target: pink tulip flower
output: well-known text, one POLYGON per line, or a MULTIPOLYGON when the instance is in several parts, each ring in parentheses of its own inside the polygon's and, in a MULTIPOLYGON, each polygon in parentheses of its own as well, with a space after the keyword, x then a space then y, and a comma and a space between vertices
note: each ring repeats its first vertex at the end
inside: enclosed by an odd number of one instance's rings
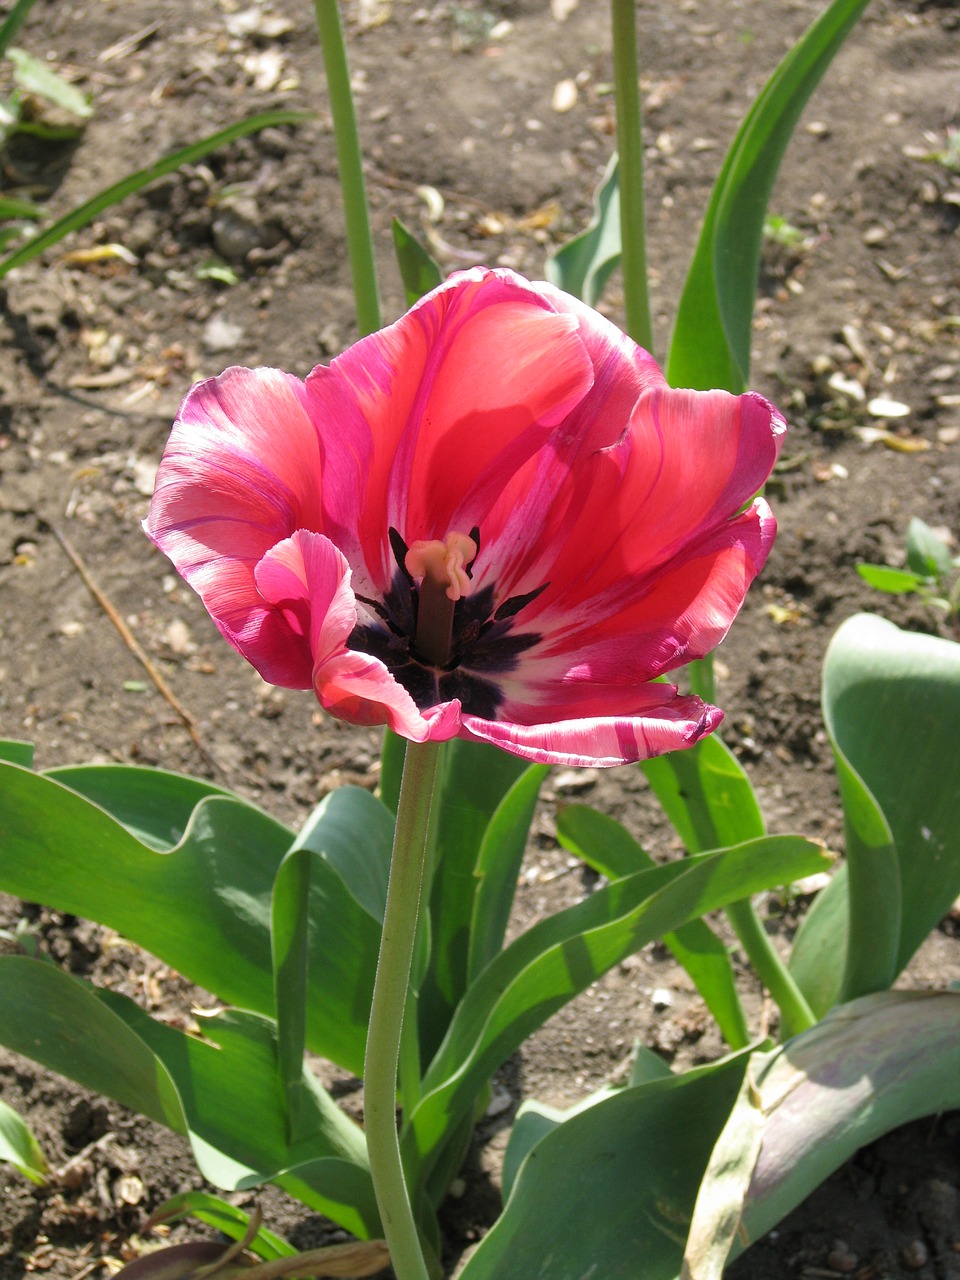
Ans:
POLYGON ((357 725, 386 725, 414 742, 460 738, 489 742, 530 760, 571 765, 614 765, 691 745, 719 724, 723 712, 655 678, 712 650, 726 634, 772 544, 776 525, 766 502, 754 498, 774 466, 786 424, 760 396, 670 389, 653 358, 595 312, 549 285, 529 283, 510 271, 477 269, 455 274, 393 325, 362 340, 303 381, 279 370, 233 368, 192 388, 183 402, 161 464, 145 530, 200 596, 222 634, 271 684, 312 690, 329 713, 357 725))

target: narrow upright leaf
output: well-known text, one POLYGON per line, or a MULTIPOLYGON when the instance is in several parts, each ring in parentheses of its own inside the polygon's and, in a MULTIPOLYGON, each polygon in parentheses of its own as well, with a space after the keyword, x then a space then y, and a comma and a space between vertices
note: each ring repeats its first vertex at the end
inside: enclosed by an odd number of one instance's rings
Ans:
POLYGON ((394 218, 392 225, 395 252, 405 290, 407 306, 412 306, 423 296, 442 283, 443 275, 441 268, 429 252, 398 218, 394 218))
POLYGON ((569 241, 547 260, 546 276, 551 283, 581 299, 591 306, 595 306, 608 279, 621 259, 620 202, 618 176, 618 157, 614 154, 594 195, 592 216, 584 231, 569 241))
POLYGON ((680 302, 667 365, 667 378, 671 385, 701 389, 720 387, 739 394, 748 386, 752 324, 765 214, 776 174, 801 111, 835 55, 870 0, 833 0, 790 50, 751 107, 732 144, 715 183, 699 239, 680 302))

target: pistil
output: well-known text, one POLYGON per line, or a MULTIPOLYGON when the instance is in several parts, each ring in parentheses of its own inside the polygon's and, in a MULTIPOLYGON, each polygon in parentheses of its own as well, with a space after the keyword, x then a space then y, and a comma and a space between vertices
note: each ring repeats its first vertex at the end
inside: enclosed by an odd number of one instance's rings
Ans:
POLYGON ((405 558, 405 567, 413 579, 418 582, 419 590, 415 644, 422 658, 437 667, 443 667, 450 658, 455 603, 470 592, 471 584, 467 569, 477 555, 478 545, 471 536, 451 531, 444 540, 425 540, 412 542, 405 558))

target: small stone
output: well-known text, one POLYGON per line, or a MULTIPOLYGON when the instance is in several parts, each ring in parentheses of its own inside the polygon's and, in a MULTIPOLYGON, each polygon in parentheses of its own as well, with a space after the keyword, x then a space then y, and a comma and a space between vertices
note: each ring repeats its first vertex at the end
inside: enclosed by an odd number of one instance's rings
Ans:
POLYGON ((206 350, 213 354, 228 351, 238 346, 244 335, 243 326, 229 320, 221 313, 217 312, 208 321, 203 332, 203 344, 206 350))
POLYGON ((857 1270, 859 1261, 857 1255, 852 1252, 846 1242, 841 1240, 835 1240, 826 1260, 827 1265, 830 1269, 843 1274, 850 1274, 857 1270))
POLYGON ((671 1007, 674 1003, 674 995, 669 989, 663 988, 657 988, 652 993, 652 1002, 655 1010, 659 1011, 671 1007))
POLYGON ((901 1256, 904 1266, 910 1270, 919 1270, 925 1266, 929 1260, 929 1251, 923 1241, 918 1239, 911 1242, 902 1249, 901 1256))
POLYGON ((909 415, 911 410, 909 405, 890 399, 882 397, 878 397, 870 400, 867 406, 867 410, 872 416, 884 418, 900 418, 909 415))
POLYGON ((576 83, 573 79, 565 79, 558 82, 554 88, 552 98, 552 109, 558 113, 567 113, 576 105, 578 98, 578 89, 576 83))

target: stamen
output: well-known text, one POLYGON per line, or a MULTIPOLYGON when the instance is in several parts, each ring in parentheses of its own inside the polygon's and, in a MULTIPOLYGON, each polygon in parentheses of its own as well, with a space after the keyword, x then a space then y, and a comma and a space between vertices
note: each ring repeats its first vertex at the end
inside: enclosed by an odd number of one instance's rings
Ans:
POLYGON ((450 532, 444 540, 414 541, 406 554, 404 568, 419 584, 416 638, 417 649, 427 661, 438 667, 444 666, 450 658, 453 618, 456 601, 470 593, 472 585, 466 569, 478 555, 478 547, 473 538, 458 532, 450 532))

